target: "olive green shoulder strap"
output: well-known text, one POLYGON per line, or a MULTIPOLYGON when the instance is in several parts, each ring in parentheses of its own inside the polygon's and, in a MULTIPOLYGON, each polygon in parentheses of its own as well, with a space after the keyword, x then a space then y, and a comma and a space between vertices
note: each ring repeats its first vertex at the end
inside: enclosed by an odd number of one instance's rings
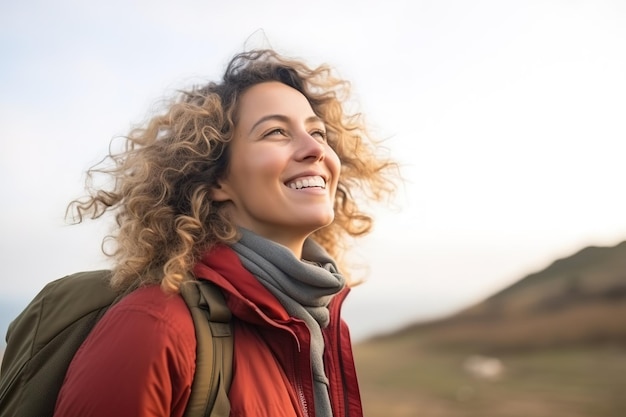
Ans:
POLYGON ((190 396, 184 417, 228 417, 230 413, 230 405, 227 394, 231 384, 232 376, 233 340, 231 324, 231 313, 226 304, 221 290, 215 285, 207 281, 194 279, 187 281, 181 285, 181 293, 190 310, 193 319, 197 341, 196 354, 196 367, 190 396))

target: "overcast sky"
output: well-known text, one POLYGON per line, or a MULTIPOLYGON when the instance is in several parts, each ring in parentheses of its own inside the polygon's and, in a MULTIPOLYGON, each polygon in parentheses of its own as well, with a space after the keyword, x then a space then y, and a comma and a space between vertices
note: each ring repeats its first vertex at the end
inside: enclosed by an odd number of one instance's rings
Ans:
POLYGON ((367 283, 355 289, 345 309, 357 337, 411 322, 454 312, 587 245, 614 245, 626 238, 626 3, 620 0, 452 1, 207 1, 116 0, 101 2, 26 0, 0 3, 0 160, 2 295, 17 300, 31 298, 46 281, 77 271, 107 266, 98 250, 106 228, 95 223, 68 227, 63 220, 66 203, 83 192, 84 171, 106 154, 110 140, 146 118, 157 101, 180 88, 219 77, 229 57, 247 47, 268 46, 315 64, 327 62, 352 81, 355 94, 374 132, 387 139, 388 151, 401 162, 406 180, 393 207, 379 210, 376 231, 356 249, 355 260, 367 266, 367 283))

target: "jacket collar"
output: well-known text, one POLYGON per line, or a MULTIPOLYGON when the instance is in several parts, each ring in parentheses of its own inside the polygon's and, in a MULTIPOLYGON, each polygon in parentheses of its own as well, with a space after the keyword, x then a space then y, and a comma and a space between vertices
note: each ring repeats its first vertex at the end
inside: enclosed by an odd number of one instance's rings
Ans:
MULTIPOLYGON (((278 301, 241 263, 238 256, 229 246, 221 244, 214 247, 203 255, 199 262, 194 266, 194 273, 197 278, 212 282, 222 288, 228 306, 234 316, 251 323, 270 325, 280 327, 286 326, 299 319, 292 318, 278 301)), ((350 290, 347 286, 334 297, 329 306, 331 314, 331 322, 337 320, 341 304, 350 290)))

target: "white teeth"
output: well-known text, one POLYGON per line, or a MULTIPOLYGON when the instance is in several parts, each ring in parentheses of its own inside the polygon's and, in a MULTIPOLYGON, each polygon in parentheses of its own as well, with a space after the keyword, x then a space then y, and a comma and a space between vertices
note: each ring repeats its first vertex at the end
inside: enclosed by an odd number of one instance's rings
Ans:
POLYGON ((305 188, 316 187, 325 188, 325 180, 320 176, 312 176, 310 177, 302 178, 292 182, 287 185, 293 189, 300 189, 305 188))

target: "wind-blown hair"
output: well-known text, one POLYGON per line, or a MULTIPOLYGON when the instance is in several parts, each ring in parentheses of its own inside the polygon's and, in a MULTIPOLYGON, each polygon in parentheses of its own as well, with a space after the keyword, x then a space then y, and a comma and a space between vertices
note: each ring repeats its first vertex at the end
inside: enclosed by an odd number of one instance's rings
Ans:
POLYGON ((301 61, 284 57, 271 50, 255 50, 235 55, 228 65, 220 83, 213 82, 184 91, 171 102, 164 113, 154 116, 143 126, 132 129, 126 138, 124 150, 117 153, 111 151, 107 158, 114 163, 107 167, 95 166, 88 171, 87 196, 69 203, 68 212, 72 211, 78 224, 87 216, 95 219, 110 211, 115 214, 116 227, 111 237, 115 242, 115 248, 106 254, 114 258, 112 286, 120 291, 127 291, 148 283, 160 283, 166 290, 177 291, 202 253, 218 243, 231 243, 237 240, 237 229, 224 210, 224 203, 212 200, 212 191, 228 173, 230 144, 237 121, 237 110, 240 97, 251 86, 268 81, 278 81, 296 89, 307 98, 314 112, 325 122, 329 143, 338 155, 342 164, 335 204, 335 218, 332 224, 315 232, 312 237, 333 256, 341 260, 349 238, 365 235, 371 230, 373 219, 359 208, 356 197, 379 201, 394 191, 392 176, 396 167, 394 162, 377 154, 376 141, 371 138, 359 113, 350 114, 345 108, 349 98, 350 84, 334 75, 333 70, 325 64, 312 69, 301 61), (91 177, 102 173, 113 179, 112 186, 108 189, 89 186, 91 177))

